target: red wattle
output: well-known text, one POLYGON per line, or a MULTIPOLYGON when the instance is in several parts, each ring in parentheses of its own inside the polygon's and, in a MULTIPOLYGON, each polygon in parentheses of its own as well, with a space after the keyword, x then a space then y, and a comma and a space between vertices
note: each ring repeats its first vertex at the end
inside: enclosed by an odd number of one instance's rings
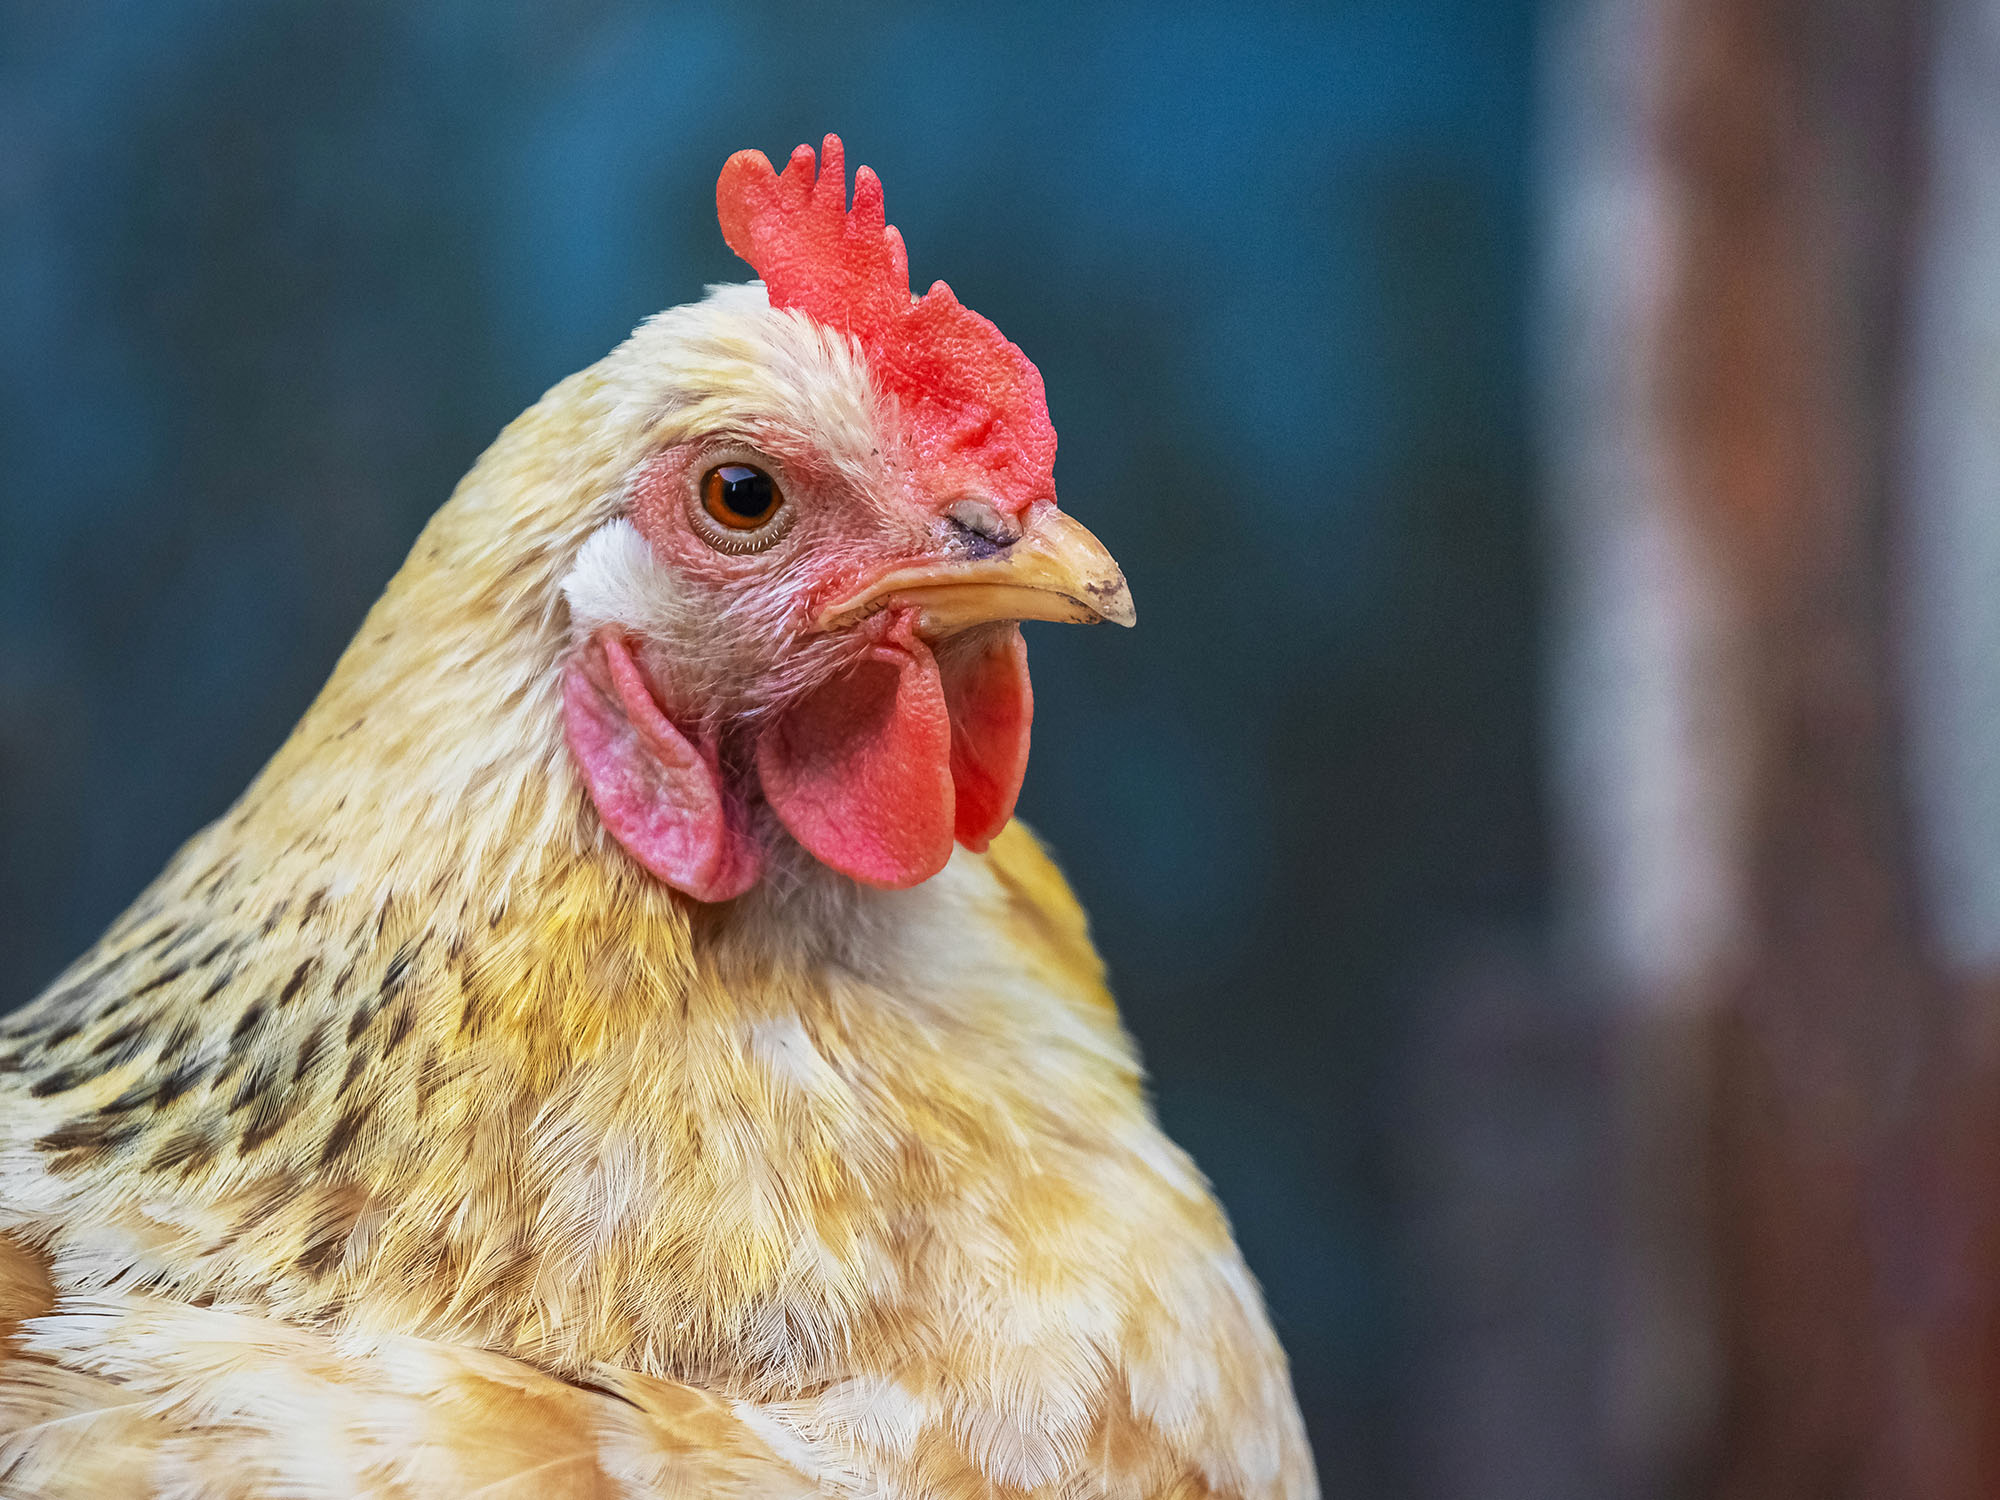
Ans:
POLYGON ((906 621, 900 621, 849 672, 822 685, 784 713, 760 738, 756 760, 766 799, 788 831, 822 863, 867 884, 892 888, 912 887, 940 871, 950 857, 954 833, 954 795, 951 768, 952 733, 937 662, 906 621))
POLYGON ((566 667, 562 685, 565 738, 605 828, 645 869, 670 886, 706 903, 730 899, 748 890, 761 873, 762 851, 744 826, 740 802, 725 792, 712 752, 690 742, 661 712, 623 640, 607 631, 587 642, 566 667))
POLYGON ((1033 704, 1025 647, 1018 624, 981 630, 975 638, 952 644, 942 665, 943 688, 951 725, 951 773, 955 791, 955 835, 958 843, 982 853, 1012 817, 1027 765, 1033 704))

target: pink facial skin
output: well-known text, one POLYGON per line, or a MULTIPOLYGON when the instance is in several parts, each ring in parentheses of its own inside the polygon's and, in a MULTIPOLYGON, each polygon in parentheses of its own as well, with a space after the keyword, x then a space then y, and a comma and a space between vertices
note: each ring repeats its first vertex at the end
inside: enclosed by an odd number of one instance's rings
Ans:
POLYGON ((1033 708, 1025 645, 1017 624, 987 627, 950 644, 942 677, 946 710, 952 727, 951 771, 955 794, 955 835, 958 843, 982 853, 1012 817, 1027 766, 1033 708))
POLYGON ((953 844, 955 793, 950 766, 952 730, 937 662, 905 618, 896 620, 854 669, 820 686, 787 711, 758 739, 757 766, 765 797, 789 832, 821 862, 867 884, 894 888, 913 885, 944 868, 953 844))
MULTIPOLYGON (((649 873, 702 902, 731 900, 757 881, 767 854, 751 831, 760 799, 803 847, 827 867, 874 886, 904 889, 941 871, 955 842, 982 851, 1010 818, 1026 768, 1033 703, 1020 629, 1006 622, 979 627, 935 646, 918 635, 912 610, 890 610, 849 628, 865 645, 849 665, 775 713, 736 725, 686 704, 649 677, 643 658, 616 628, 601 630, 582 644, 564 676, 564 723, 570 750, 606 828, 649 873)), ((803 529, 779 545, 803 549, 784 570, 769 568, 769 554, 720 554, 689 525, 690 486, 713 456, 694 444, 661 451, 634 475, 630 516, 635 527, 661 562, 710 589, 771 590, 771 618, 804 621, 823 603, 852 591, 862 573, 889 567, 935 543, 918 525, 899 538, 855 536, 869 530, 858 515, 848 521, 825 476, 788 457, 788 472, 799 493, 818 493, 820 515, 836 517, 828 534, 803 529)))
POLYGON ((750 832, 749 802, 761 794, 788 832, 821 863, 866 884, 888 888, 912 887, 944 868, 955 840, 982 851, 1010 818, 1026 766, 1032 703, 1018 626, 993 626, 949 656, 946 670, 901 611, 855 666, 813 690, 755 733, 755 777, 725 773, 712 746, 699 744, 664 715, 637 661, 616 631, 601 631, 573 658, 564 678, 564 721, 568 745, 606 828, 652 875, 702 902, 727 901, 749 889, 761 873, 765 854, 750 832))
MULTIPOLYGON (((798 843, 827 867, 875 887, 908 888, 941 871, 957 843, 982 852, 1010 819, 1026 767, 1034 702, 1018 625, 998 621, 936 643, 920 637, 914 612, 905 608, 850 626, 855 650, 840 668, 777 708, 731 722, 728 705, 679 705, 616 630, 600 631, 580 646, 564 677, 564 726, 571 752, 607 830, 654 876, 702 902, 726 901, 755 885, 767 854, 751 831, 760 800, 798 843)), ((1055 441, 1039 373, 1025 355, 940 283, 913 299, 901 237, 885 221, 880 183, 862 168, 850 208, 841 143, 828 135, 820 160, 802 146, 779 173, 757 152, 737 152, 718 180, 718 212, 726 241, 760 273, 772 307, 796 310, 854 340, 898 417, 899 451, 866 505, 815 469, 813 451, 772 451, 800 492, 819 492, 820 506, 776 547, 791 549, 781 573, 765 565, 780 554, 734 554, 691 529, 687 505, 695 471, 713 460, 694 447, 657 453, 633 476, 630 519, 661 563, 707 589, 777 590, 763 615, 806 642, 819 609, 901 564, 933 562, 946 508, 973 494, 1015 520, 1053 499, 1055 441)))
POLYGON ((703 902, 725 901, 746 892, 761 874, 763 850, 747 832, 743 802, 727 793, 712 748, 699 748, 662 714, 634 658, 616 631, 595 634, 573 658, 562 681, 565 737, 605 827, 645 869, 667 884, 703 902))

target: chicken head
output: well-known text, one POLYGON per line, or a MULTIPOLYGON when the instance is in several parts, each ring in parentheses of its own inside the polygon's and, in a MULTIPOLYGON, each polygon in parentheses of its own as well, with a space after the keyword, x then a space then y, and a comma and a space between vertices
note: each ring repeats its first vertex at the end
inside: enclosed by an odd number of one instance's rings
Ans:
POLYGON ((1010 819, 1026 767, 1033 704, 1019 621, 1134 622, 1121 571, 1094 536, 1055 506, 1054 439, 1039 374, 1023 353, 940 283, 913 299, 901 236, 885 222, 880 182, 862 167, 850 208, 840 140, 828 135, 820 159, 802 145, 780 174, 756 151, 732 156, 718 182, 718 211, 726 241, 760 273, 762 287, 714 289, 707 301, 654 320, 657 378, 645 444, 626 472, 618 515, 585 542, 565 586, 574 628, 563 680, 563 728, 574 763, 606 829, 652 875, 701 902, 733 899, 759 881, 775 839, 790 838, 824 866, 868 885, 907 888, 940 871, 956 843, 981 851, 1010 819))

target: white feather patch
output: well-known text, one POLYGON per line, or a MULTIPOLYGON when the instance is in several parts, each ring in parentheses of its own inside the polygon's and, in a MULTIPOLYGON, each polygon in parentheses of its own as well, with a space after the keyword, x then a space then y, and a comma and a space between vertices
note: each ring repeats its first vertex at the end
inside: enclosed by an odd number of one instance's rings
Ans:
POLYGON ((584 543, 561 586, 575 627, 581 634, 604 625, 619 625, 640 633, 665 638, 678 637, 688 623, 689 605, 681 580, 660 561, 629 520, 621 517, 598 528, 584 543))

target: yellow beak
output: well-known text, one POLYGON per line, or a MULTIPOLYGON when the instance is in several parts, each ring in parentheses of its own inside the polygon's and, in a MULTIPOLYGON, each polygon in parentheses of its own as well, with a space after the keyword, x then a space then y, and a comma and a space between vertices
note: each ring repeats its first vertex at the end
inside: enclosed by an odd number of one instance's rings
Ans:
POLYGON ((1050 506, 1032 517, 1019 539, 999 554, 983 558, 941 558, 897 567, 822 612, 817 623, 821 630, 841 629, 885 608, 903 606, 919 609, 918 630, 935 639, 973 626, 1003 620, 1044 620, 1075 623, 1108 622, 1129 627, 1135 623, 1134 605, 1121 570, 1094 534, 1072 518, 1050 506))

